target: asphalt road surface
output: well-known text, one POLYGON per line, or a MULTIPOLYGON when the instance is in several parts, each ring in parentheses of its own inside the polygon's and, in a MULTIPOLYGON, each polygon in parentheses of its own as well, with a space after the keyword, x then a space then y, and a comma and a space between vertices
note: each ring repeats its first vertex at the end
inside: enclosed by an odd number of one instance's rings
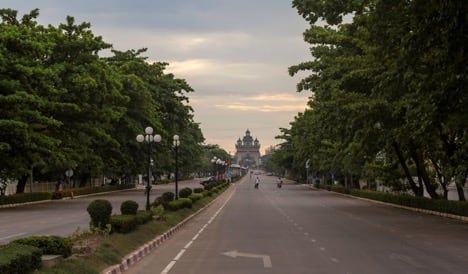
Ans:
MULTIPOLYGON (((120 214, 120 206, 123 201, 128 200, 133 200, 139 203, 139 209, 145 209, 146 203, 146 196, 143 189, 130 190, 100 195, 78 198, 71 200, 60 200, 32 205, 28 205, 11 208, 0 209, 0 244, 6 243, 15 239, 30 235, 55 235, 66 236, 71 234, 78 229, 88 229, 90 220, 89 216, 86 209, 90 202, 96 199, 107 199, 112 203, 113 209, 113 213, 120 214)), ((153 186, 150 196, 150 202, 153 202, 156 197, 167 191, 174 191, 174 184, 153 186)), ((191 187, 189 188, 202 187, 197 180, 179 182, 179 190, 184 187, 191 187)))
POLYGON ((210 207, 192 220, 161 246, 125 273, 176 273, 187 274, 192 273, 209 274, 246 273, 250 274, 261 273, 396 273, 468 273, 468 224, 453 220, 414 212, 341 196, 324 191, 313 190, 305 186, 286 183, 281 189, 277 189, 274 177, 261 176, 261 184, 258 190, 253 188, 253 183, 246 178, 229 189, 210 207))

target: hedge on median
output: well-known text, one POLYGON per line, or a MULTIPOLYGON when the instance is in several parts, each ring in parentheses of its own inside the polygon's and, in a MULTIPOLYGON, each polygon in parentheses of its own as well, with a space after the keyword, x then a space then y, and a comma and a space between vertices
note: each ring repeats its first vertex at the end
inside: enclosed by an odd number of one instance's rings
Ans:
POLYGON ((180 198, 177 200, 175 200, 168 203, 168 209, 172 211, 175 211, 179 209, 186 208, 192 208, 192 200, 188 198, 180 198))
POLYGON ((60 199, 68 197, 91 194, 95 193, 99 193, 118 190, 130 189, 136 187, 132 184, 124 184, 122 185, 117 185, 111 186, 109 185, 100 187, 82 188, 69 189, 52 193, 46 192, 38 192, 28 193, 16 194, 5 196, 0 196, 0 205, 14 204, 31 202, 55 199, 60 199))
POLYGON ((123 184, 121 185, 108 185, 96 187, 77 188, 60 191, 61 195, 62 198, 83 195, 113 191, 120 190, 136 188, 134 184, 123 184))
POLYGON ((131 232, 132 231, 136 229, 137 225, 137 220, 136 215, 112 215, 110 219, 111 229, 112 232, 125 233, 131 232))
POLYGON ((153 213, 154 212, 150 211, 141 210, 137 212, 136 217, 137 224, 144 224, 152 220, 153 218, 153 213))
POLYGON ((0 196, 0 205, 13 204, 30 202, 44 200, 50 200, 52 197, 52 193, 44 192, 34 192, 32 193, 27 193, 17 194, 6 196, 0 196))
POLYGON ((193 193, 188 196, 188 197, 192 202, 193 203, 194 203, 199 200, 203 198, 204 197, 203 194, 199 193, 193 193))
POLYGON ((41 259, 42 253, 40 249, 36 247, 32 246, 13 243, 7 244, 9 245, 0 246, 0 273, 19 273, 28 273, 34 270, 39 268, 41 265, 41 259))
POLYGON ((59 255, 63 255, 65 258, 70 256, 72 252, 72 242, 67 238, 56 236, 32 236, 14 240, 13 243, 14 243, 37 247, 41 250, 43 254, 59 255))
POLYGON ((320 185, 317 187, 337 192, 348 194, 355 196, 379 201, 389 203, 410 207, 429 210, 463 216, 468 216, 468 202, 438 199, 433 199, 422 197, 417 197, 406 194, 394 194, 390 193, 367 190, 351 189, 347 189, 340 185, 327 186, 320 185))

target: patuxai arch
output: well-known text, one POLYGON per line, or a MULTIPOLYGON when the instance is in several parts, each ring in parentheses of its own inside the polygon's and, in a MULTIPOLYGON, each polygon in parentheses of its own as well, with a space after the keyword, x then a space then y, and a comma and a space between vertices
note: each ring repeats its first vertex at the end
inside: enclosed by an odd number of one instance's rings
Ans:
POLYGON ((260 144, 258 139, 252 137, 249 129, 246 130, 245 135, 242 139, 238 138, 236 145, 236 150, 235 159, 238 164, 242 166, 253 167, 258 167, 260 164, 260 144))

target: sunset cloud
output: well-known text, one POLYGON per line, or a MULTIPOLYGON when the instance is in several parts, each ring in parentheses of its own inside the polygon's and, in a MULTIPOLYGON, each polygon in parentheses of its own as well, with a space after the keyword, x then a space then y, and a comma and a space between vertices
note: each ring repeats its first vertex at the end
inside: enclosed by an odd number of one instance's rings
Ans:
MULTIPOLYGON (((40 9, 39 23, 56 25, 64 21, 67 15, 75 16, 77 23, 85 21, 91 23, 93 33, 102 36, 104 41, 112 44, 114 49, 123 50, 147 48, 145 55, 149 62, 168 62, 167 72, 173 73, 176 77, 185 79, 195 92, 189 94, 190 104, 195 111, 194 116, 195 121, 199 122, 207 143, 216 143, 227 150, 233 152, 236 139, 244 134, 248 127, 262 144, 262 149, 278 142, 273 137, 279 134, 278 127, 287 127, 296 114, 305 109, 309 94, 295 92, 296 84, 302 76, 293 78, 288 75, 287 67, 311 59, 309 48, 303 40, 302 34, 308 25, 291 6, 291 1, 256 0, 218 1, 207 0, 193 1, 176 0, 172 1, 158 0, 150 1, 106 0, 96 1, 92 0, 72 1, 45 0, 33 1, 3 0, 3 7, 15 9, 21 14, 36 8, 40 9)), ((110 54, 107 50, 103 55, 110 54)))

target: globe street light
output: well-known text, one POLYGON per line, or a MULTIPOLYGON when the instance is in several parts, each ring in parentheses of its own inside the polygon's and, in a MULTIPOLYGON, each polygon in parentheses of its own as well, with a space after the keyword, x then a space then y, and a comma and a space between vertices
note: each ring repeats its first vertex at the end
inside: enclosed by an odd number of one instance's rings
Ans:
POLYGON ((220 179, 220 166, 222 162, 222 160, 218 158, 216 161, 217 167, 216 166, 217 174, 217 181, 221 180, 220 179))
POLYGON ((157 134, 153 135, 153 128, 151 127, 146 127, 145 130, 145 134, 140 134, 136 136, 136 138, 137 142, 141 143, 145 142, 148 143, 148 179, 146 189, 147 198, 146 205, 146 210, 149 211, 150 209, 150 204, 149 199, 151 187, 151 168, 152 164, 151 153, 152 149, 151 148, 151 144, 154 142, 159 143, 161 140, 161 136, 157 134))
POLYGON ((178 197, 178 148, 180 144, 179 137, 178 135, 174 135, 173 138, 173 142, 175 153, 175 198, 177 201, 178 197))
POLYGON ((213 175, 215 175, 216 176, 215 179, 217 182, 217 172, 216 161, 219 159, 215 156, 213 156, 213 159, 212 157, 211 161, 213 164, 214 169, 213 171, 213 175))

